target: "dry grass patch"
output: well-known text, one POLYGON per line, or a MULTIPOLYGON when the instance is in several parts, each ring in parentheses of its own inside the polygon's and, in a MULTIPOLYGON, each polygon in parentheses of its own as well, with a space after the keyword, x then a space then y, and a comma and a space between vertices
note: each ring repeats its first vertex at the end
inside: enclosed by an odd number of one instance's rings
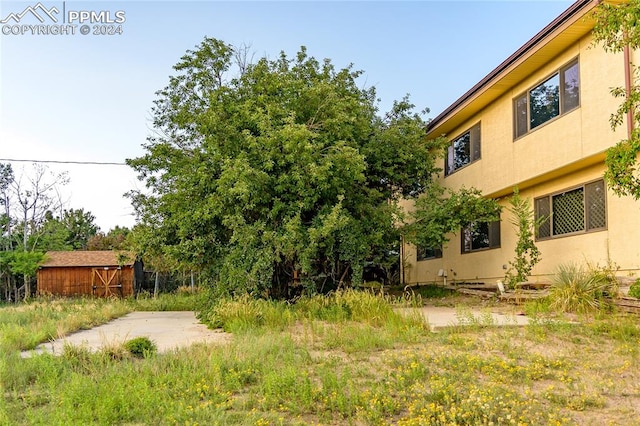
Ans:
POLYGON ((113 357, 76 350, 65 357, 39 356, 24 360, 11 353, 3 357, 0 372, 4 395, 0 416, 10 424, 190 424, 261 425, 346 424, 359 425, 466 425, 633 424, 640 415, 640 356, 637 347, 640 342, 640 329, 637 318, 610 315, 576 324, 540 320, 527 327, 458 327, 432 334, 422 324, 394 314, 368 297, 359 302, 353 294, 335 298, 337 307, 320 300, 310 301, 305 315, 289 306, 261 304, 251 305, 263 313, 263 322, 252 325, 244 319, 242 305, 225 305, 231 319, 242 325, 231 342, 221 346, 201 344, 148 358, 113 357), (350 306, 375 306, 373 317, 349 318, 350 306), (288 312, 284 322, 276 322, 275 312, 288 312), (320 319, 307 314, 315 309, 324 318, 320 319))

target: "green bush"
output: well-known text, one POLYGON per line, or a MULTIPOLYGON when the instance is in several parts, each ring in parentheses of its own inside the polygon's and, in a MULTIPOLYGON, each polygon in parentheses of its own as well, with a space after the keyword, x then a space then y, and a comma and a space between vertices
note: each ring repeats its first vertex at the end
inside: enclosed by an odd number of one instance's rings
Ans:
POLYGON ((143 336, 129 340, 124 343, 124 348, 130 353, 134 356, 141 358, 146 358, 153 355, 157 352, 157 345, 151 340, 147 337, 143 336))
POLYGON ((628 295, 632 297, 639 298, 640 298, 640 278, 638 278, 630 287, 628 295))

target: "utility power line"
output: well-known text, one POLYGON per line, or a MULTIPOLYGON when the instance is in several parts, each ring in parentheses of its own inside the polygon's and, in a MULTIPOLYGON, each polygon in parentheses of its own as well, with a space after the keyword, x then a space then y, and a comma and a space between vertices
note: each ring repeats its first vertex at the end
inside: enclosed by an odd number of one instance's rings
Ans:
POLYGON ((75 161, 67 160, 69 161, 57 160, 43 160, 21 159, 6 159, 0 158, 0 161, 13 162, 21 162, 42 163, 65 164, 93 165, 99 165, 122 166, 126 166, 126 163, 116 162, 109 162, 87 161, 75 161))

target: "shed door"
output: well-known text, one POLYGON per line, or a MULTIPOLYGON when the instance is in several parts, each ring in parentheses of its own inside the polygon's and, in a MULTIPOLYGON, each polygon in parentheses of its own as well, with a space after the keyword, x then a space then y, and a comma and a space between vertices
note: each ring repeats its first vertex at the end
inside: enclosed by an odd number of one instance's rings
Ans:
POLYGON ((120 268, 93 268, 91 281, 92 283, 93 294, 99 297, 122 296, 122 276, 120 268))

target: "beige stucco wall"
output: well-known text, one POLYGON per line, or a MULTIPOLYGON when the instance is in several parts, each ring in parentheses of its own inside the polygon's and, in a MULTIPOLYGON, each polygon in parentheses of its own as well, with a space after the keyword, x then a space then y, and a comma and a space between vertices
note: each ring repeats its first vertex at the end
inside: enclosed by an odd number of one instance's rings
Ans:
MULTIPOLYGON (((504 195, 516 185, 520 187, 520 194, 530 200, 601 178, 604 172, 603 152, 618 141, 626 137, 626 126, 621 126, 615 132, 610 128, 609 117, 617 108, 621 101, 610 95, 610 88, 624 85, 624 70, 622 54, 605 53, 602 49, 593 46, 589 37, 583 39, 534 72, 530 76, 448 135, 453 139, 479 121, 481 121, 482 159, 457 171, 441 181, 446 186, 454 188, 474 186, 488 196, 501 197, 500 204, 507 205, 504 195), (513 135, 513 98, 534 86, 578 56, 580 65, 580 107, 550 121, 515 141, 513 135)), ((543 240, 537 243, 543 258, 535 268, 531 280, 546 281, 559 264, 573 262, 598 266, 613 265, 619 268, 619 275, 640 275, 640 203, 628 197, 617 197, 608 189, 607 194, 607 230, 543 240)), ((450 235, 450 241, 443 250, 443 258, 416 262, 415 247, 407 244, 404 248, 404 283, 443 282, 443 278, 438 277, 438 270, 447 270, 447 282, 483 282, 492 284, 505 276, 503 266, 513 259, 516 242, 516 231, 510 220, 510 213, 504 208, 501 219, 501 248, 461 254, 460 234, 450 235)))
POLYGON ((625 137, 625 128, 621 127, 615 133, 610 129, 609 116, 617 107, 620 101, 610 96, 610 87, 624 85, 624 71, 622 54, 605 53, 600 49, 592 47, 590 38, 585 38, 541 68, 471 119, 450 133, 452 139, 463 133, 476 123, 481 122, 482 159, 448 176, 445 180, 445 186, 458 188, 471 182, 486 194, 491 194, 538 177, 552 170, 559 169, 568 164, 602 152, 617 141, 625 137), (580 60, 580 107, 550 121, 514 141, 513 134, 513 99, 543 80, 576 57, 580 60))
MULTIPOLYGON (((640 203, 629 197, 619 197, 607 190, 607 230, 553 238, 549 240, 541 240, 536 243, 541 252, 541 262, 534 268, 531 281, 548 281, 550 275, 559 265, 573 262, 598 267, 612 265, 619 268, 618 274, 640 276, 640 203)), ((415 249, 408 244, 405 250, 405 283, 444 282, 437 274, 440 269, 447 270, 447 282, 481 282, 494 284, 497 279, 503 279, 505 271, 503 267, 513 259, 517 240, 515 227, 510 222, 512 216, 507 207, 507 201, 505 197, 500 203, 504 206, 501 217, 501 244, 500 248, 461 254, 460 234, 450 235, 450 240, 443 250, 443 258, 416 262, 415 249)), ((521 196, 528 199, 532 206, 533 199, 577 186, 601 178, 605 167, 601 164, 535 186, 520 192, 521 196)))

